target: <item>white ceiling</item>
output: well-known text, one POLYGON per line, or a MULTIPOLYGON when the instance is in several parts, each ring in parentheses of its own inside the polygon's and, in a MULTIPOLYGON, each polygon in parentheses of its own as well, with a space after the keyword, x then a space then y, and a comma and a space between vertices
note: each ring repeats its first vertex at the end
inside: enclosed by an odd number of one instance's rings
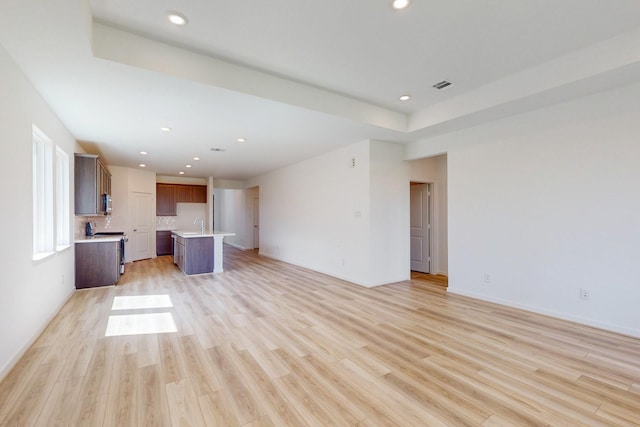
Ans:
POLYGON ((416 0, 404 11, 393 11, 388 0, 276 0, 266 1, 237 0, 0 0, 0 41, 72 133, 87 149, 104 155, 108 164, 134 167, 141 162, 162 175, 209 176, 224 179, 244 179, 366 138, 408 143, 438 133, 450 131, 640 79, 640 2, 633 0, 484 0, 416 0), (180 11, 190 19, 187 26, 176 27, 165 19, 168 10, 180 11), (431 87, 434 83, 447 79, 456 84, 440 92, 431 87), (408 103, 397 100, 404 92, 413 95, 408 103), (162 125, 174 128, 169 134, 159 131, 162 125), (225 148, 225 152, 211 152, 212 147, 225 148), (234 142, 239 136, 248 139, 245 143, 234 142))

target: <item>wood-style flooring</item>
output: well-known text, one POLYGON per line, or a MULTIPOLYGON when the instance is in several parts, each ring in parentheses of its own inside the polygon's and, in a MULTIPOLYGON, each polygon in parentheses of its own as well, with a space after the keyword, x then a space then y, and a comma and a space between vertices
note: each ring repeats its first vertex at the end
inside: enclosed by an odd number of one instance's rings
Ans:
POLYGON ((640 340, 526 312, 449 294, 441 286, 422 281, 410 281, 369 289, 226 246, 225 273, 186 277, 165 257, 129 264, 119 286, 77 291, 26 354, 0 384, 0 426, 368 426, 405 426, 640 425, 640 340), (153 333, 155 327, 166 332, 153 333))
POLYGON ((441 286, 445 288, 448 287, 448 277, 443 275, 435 274, 424 273, 416 271, 411 271, 411 280, 424 281, 433 284, 441 286))

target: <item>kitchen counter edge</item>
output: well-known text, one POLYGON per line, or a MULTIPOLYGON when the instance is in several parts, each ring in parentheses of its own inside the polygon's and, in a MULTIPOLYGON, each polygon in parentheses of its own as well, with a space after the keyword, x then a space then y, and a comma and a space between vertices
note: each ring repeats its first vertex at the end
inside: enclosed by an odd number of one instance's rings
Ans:
POLYGON ((89 243, 110 242, 117 242, 121 240, 123 236, 100 236, 90 237, 89 236, 80 238, 74 240, 74 243, 89 243))
POLYGON ((185 238, 192 238, 215 237, 220 237, 235 236, 236 233, 215 230, 211 232, 205 232, 204 234, 196 233, 192 231, 172 230, 171 233, 180 237, 185 238))

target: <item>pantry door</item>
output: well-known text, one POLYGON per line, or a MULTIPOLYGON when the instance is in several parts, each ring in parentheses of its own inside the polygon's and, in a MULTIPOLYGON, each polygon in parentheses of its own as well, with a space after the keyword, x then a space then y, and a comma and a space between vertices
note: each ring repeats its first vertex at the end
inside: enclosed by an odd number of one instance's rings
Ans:
POLYGON ((132 235, 130 239, 131 261, 153 258, 152 232, 154 228, 152 225, 153 216, 152 203, 153 199, 151 193, 146 193, 132 192, 132 199, 132 235))

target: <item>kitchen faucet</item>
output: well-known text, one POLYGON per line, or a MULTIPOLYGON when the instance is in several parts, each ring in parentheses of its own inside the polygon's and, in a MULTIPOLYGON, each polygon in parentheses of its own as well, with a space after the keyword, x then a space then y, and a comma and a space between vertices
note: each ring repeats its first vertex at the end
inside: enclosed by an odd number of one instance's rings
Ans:
POLYGON ((200 219, 200 230, 201 234, 204 234, 205 229, 204 224, 204 218, 196 217, 194 221, 194 226, 200 219))

